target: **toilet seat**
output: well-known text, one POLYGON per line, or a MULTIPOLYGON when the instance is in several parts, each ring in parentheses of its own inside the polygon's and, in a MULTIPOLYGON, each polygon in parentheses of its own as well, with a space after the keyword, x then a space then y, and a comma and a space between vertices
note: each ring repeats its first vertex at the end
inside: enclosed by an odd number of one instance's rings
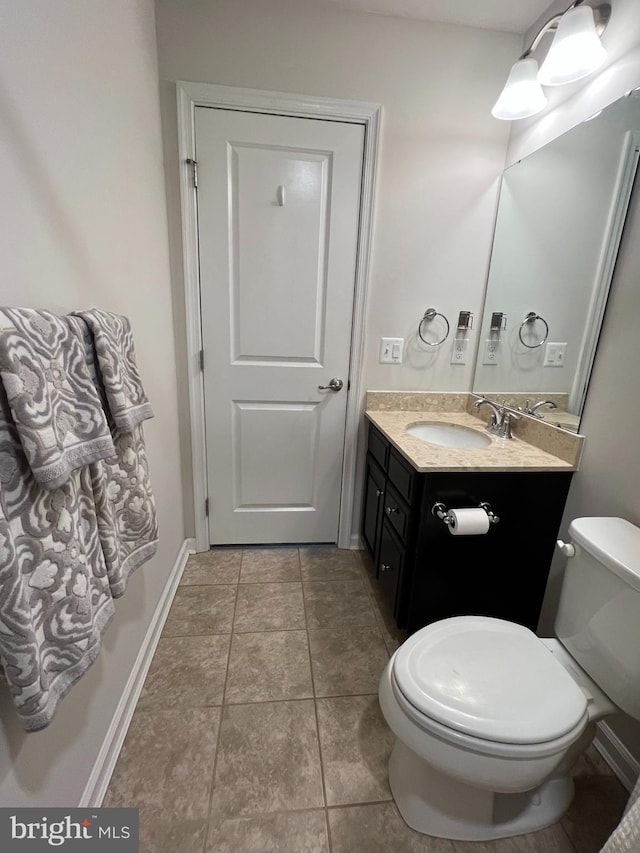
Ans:
POLYGON ((587 700, 581 689, 535 634, 521 625, 489 617, 464 616, 441 620, 418 631, 403 644, 394 656, 393 677, 395 688, 416 712, 424 725, 432 721, 436 729, 447 731, 454 740, 455 733, 485 742, 507 745, 548 745, 552 742, 574 740, 587 722, 587 700))

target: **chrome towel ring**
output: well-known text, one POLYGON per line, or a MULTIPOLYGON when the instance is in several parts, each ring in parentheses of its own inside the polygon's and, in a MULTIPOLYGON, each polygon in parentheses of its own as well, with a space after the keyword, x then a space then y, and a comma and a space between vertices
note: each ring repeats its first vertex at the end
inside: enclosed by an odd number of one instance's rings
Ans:
POLYGON ((521 324, 518 331, 518 335, 521 343, 527 348, 533 349, 542 346, 547 340, 549 333, 549 327, 547 321, 541 316, 535 312, 528 312, 521 324), (523 338, 522 335, 523 328, 528 325, 532 327, 534 323, 538 320, 544 324, 545 330, 544 335, 537 343, 531 344, 526 343, 523 338))
POLYGON ((450 329, 450 325, 448 319, 444 314, 437 312, 435 308, 428 308, 420 321, 418 328, 418 335, 425 344, 429 346, 437 346, 443 343, 449 335, 450 329), (434 342, 427 341, 422 333, 422 327, 425 322, 434 320, 438 316, 442 318, 446 324, 446 332, 442 339, 434 342))

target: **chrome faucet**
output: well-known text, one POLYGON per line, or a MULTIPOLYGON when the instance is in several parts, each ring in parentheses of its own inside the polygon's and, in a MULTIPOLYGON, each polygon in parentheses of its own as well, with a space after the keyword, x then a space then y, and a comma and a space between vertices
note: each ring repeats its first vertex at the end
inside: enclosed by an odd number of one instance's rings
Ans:
POLYGON ((542 400, 530 407, 529 406, 529 400, 525 407, 525 413, 538 417, 540 417, 537 414, 538 410, 546 406, 552 409, 558 409, 557 404, 552 401, 546 400, 542 400))
POLYGON ((502 428, 503 419, 505 414, 505 408, 497 406, 492 402, 484 398, 480 398, 473 404, 473 408, 479 409, 481 406, 485 405, 489 406, 492 411, 490 419, 486 426, 486 430, 492 434, 499 435, 502 428))
POLYGON ((493 403, 485 398, 481 398, 474 403, 473 407, 478 409, 485 404, 491 408, 492 412, 489 422, 487 423, 486 430, 492 434, 500 438, 509 439, 513 439, 511 428, 512 422, 520 420, 522 416, 513 411, 509 410, 502 406, 497 406, 493 403))

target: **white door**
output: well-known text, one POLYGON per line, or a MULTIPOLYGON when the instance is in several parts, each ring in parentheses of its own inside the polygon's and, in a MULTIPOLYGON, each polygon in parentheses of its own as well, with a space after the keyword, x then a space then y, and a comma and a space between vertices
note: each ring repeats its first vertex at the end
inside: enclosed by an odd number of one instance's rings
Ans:
POLYGON ((338 531, 364 133, 362 125, 198 107, 195 111, 198 211, 210 537, 212 544, 335 542, 338 531))

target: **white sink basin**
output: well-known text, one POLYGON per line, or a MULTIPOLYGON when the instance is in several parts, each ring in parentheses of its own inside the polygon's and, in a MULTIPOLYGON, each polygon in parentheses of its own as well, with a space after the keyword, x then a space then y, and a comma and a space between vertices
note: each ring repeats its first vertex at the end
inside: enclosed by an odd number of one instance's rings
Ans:
POLYGON ((430 443, 446 447, 466 449, 476 449, 488 447, 491 443, 491 438, 476 430, 455 424, 431 422, 421 422, 406 426, 406 432, 414 437, 430 443))

